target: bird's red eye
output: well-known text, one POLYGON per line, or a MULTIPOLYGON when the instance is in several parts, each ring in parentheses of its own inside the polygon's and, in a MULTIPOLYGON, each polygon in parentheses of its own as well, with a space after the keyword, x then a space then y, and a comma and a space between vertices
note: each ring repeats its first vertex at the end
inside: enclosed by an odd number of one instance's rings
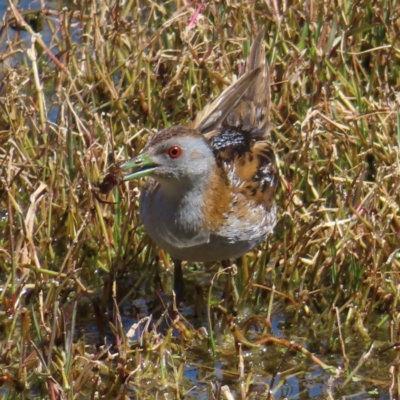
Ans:
POLYGON ((175 159, 181 156, 182 152, 182 149, 178 146, 173 146, 168 149, 168 153, 169 157, 175 159))

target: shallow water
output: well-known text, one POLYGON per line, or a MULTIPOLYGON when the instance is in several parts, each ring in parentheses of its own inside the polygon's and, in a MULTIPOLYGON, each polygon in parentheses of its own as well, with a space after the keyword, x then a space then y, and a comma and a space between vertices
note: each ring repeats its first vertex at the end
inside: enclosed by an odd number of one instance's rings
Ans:
MULTIPOLYGON (((387 339, 387 327, 383 327, 376 335, 377 340, 368 358, 352 381, 342 388, 347 376, 344 370, 343 356, 339 348, 327 350, 326 332, 310 329, 305 320, 304 324, 293 323, 293 313, 284 312, 281 302, 277 301, 272 312, 271 327, 268 336, 289 340, 307 349, 321 361, 333 368, 326 370, 298 352, 276 344, 262 345, 258 348, 250 349, 243 346, 244 380, 239 377, 239 360, 233 338, 228 329, 224 332, 216 333, 217 356, 213 357, 207 339, 185 348, 184 381, 180 384, 189 390, 185 395, 185 399, 208 399, 212 390, 227 384, 235 398, 240 398, 240 387, 246 383, 246 379, 251 376, 251 391, 247 397, 251 399, 268 399, 268 390, 273 380, 272 391, 275 399, 321 400, 327 399, 329 392, 336 399, 390 399, 387 391, 381 383, 388 381, 387 366, 393 362, 394 352, 379 353, 387 339)), ((346 355, 349 360, 351 369, 355 368, 364 353, 366 353, 370 344, 353 332, 348 337, 344 336, 346 343, 346 355)), ((150 314, 145 297, 125 305, 121 310, 124 329, 127 333, 138 320, 130 317, 128 310, 135 308, 141 310, 141 316, 150 314)), ((187 322, 193 326, 203 326, 208 330, 208 321, 205 313, 201 319, 193 318, 193 307, 187 306, 179 308, 187 322)), ((84 334, 86 343, 94 343, 99 339, 96 325, 93 320, 80 325, 80 332, 84 334)), ((267 335, 255 327, 246 332, 246 339, 253 343, 267 335)), ((134 349, 137 345, 138 334, 143 332, 144 322, 142 328, 138 328, 130 339, 134 349)), ((238 328, 251 314, 250 307, 237 321, 238 328)), ((210 279, 206 272, 202 278, 196 274, 196 278, 203 283, 210 279)), ((157 388, 151 385, 149 393, 157 393, 157 388)), ((174 335, 178 343, 180 333, 175 330, 174 335)), ((216 290, 215 297, 220 298, 222 291, 216 290)), ((111 334, 106 341, 109 344, 113 342, 113 338, 111 334)), ((189 282, 188 291, 192 292, 191 286, 194 282, 189 282)), ((168 301, 168 296, 163 300, 168 301)))

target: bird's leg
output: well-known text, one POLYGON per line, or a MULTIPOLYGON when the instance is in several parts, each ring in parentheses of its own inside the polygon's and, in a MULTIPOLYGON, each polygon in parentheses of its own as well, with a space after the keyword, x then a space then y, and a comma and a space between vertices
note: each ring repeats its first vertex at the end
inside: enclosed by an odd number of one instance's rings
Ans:
POLYGON ((174 278, 173 289, 175 293, 176 299, 176 304, 179 305, 184 299, 184 281, 182 267, 182 261, 180 260, 173 259, 174 267, 174 278))
POLYGON ((234 302, 233 288, 232 281, 233 277, 232 272, 232 264, 230 260, 223 260, 221 263, 223 268, 226 272, 226 281, 224 287, 223 293, 224 305, 225 309, 231 313, 235 312, 234 311, 234 302))

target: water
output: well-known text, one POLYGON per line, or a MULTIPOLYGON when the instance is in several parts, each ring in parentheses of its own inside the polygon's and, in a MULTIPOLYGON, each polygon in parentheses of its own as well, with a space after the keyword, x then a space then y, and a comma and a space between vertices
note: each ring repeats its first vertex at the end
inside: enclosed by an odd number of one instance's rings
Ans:
MULTIPOLYGON (((10 28, 0 29, 0 54, 5 53, 7 55, 10 49, 10 45, 16 38, 23 41, 23 46, 17 46, 25 48, 25 53, 17 52, 11 56, 7 56, 4 62, 0 64, 0 81, 11 70, 26 62, 30 65, 30 59, 26 56, 26 52, 32 47, 32 39, 30 34, 23 30, 16 31, 10 28)), ((43 87, 45 94, 47 109, 47 118, 51 123, 56 123, 59 111, 59 107, 54 105, 55 101, 53 101, 54 91, 54 84, 52 79, 49 86, 49 81, 43 82, 43 87)), ((50 49, 53 54, 56 54, 57 48, 52 45, 53 34, 44 18, 43 29, 38 33, 44 42, 50 49)), ((16 4, 17 10, 21 13, 28 11, 40 10, 41 6, 39 1, 27 0, 21 0, 16 4)), ((4 24, 7 19, 13 18, 13 14, 5 0, 0 0, 0 22, 4 24)), ((46 8, 49 10, 57 10, 58 6, 57 1, 46 1, 46 8)), ((56 28, 57 26, 57 18, 51 18, 56 28)), ((40 48, 37 52, 39 54, 44 50, 40 48)), ((0 85, 0 90, 4 89, 0 85)))

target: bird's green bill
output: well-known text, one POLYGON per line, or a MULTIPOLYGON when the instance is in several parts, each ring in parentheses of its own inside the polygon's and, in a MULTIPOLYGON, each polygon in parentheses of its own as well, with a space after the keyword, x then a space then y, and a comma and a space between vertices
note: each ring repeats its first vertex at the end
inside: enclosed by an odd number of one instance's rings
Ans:
POLYGON ((120 165, 120 168, 124 171, 131 171, 125 174, 122 181, 130 181, 136 179, 138 179, 142 177, 147 176, 152 172, 153 172, 156 166, 149 156, 146 154, 142 154, 137 157, 127 161, 120 165))

